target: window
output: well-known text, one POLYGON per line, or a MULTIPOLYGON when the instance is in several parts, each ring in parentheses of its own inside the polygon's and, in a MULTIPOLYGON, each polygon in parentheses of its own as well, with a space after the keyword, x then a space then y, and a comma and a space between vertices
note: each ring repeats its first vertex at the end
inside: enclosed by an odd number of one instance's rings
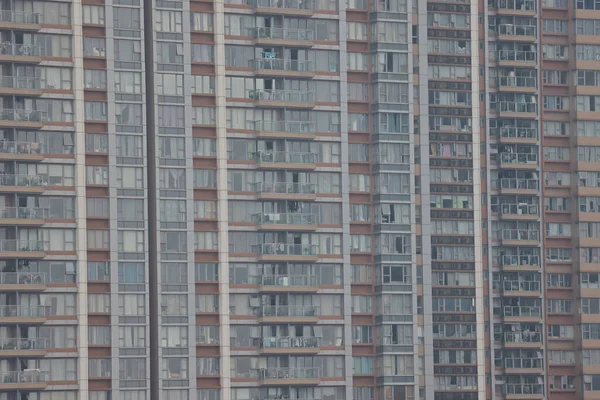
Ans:
POLYGON ((141 72, 133 72, 115 71, 113 76, 115 85, 114 89, 116 93, 137 94, 142 94, 141 72))
POLYGON ((184 78, 182 74, 178 74, 158 73, 156 76, 156 82, 155 82, 158 94, 168 96, 183 96, 184 92, 184 78))
POLYGON ((217 232, 194 232, 195 242, 195 250, 218 250, 218 236, 217 232))
MULTIPOLYGON (((191 45, 192 49, 192 62, 210 63, 214 63, 214 45, 208 44, 198 44, 194 43, 191 45)), ((247 67, 248 63, 244 66, 247 67)))
POLYGON ((87 241, 88 249, 110 249, 110 230, 87 230, 87 241))
POLYGON ((144 183, 143 168, 139 167, 117 167, 117 187, 120 189, 142 189, 144 183))
POLYGON ((119 326, 119 347, 126 348, 142 348, 146 346, 146 326, 119 326))
POLYGON ((356 40, 367 41, 367 24, 358 22, 347 22, 347 40, 356 40))
POLYGON ((219 311, 218 295, 206 295, 196 294, 196 312, 205 313, 213 313, 219 311))
POLYGON ((156 10, 155 15, 155 29, 157 32, 182 33, 182 12, 176 11, 156 10))
POLYGON ((374 357, 368 356, 353 356, 353 374, 359 374, 357 375, 366 374, 373 374, 374 362, 374 357))
POLYGON ((214 263, 195 263, 195 281, 218 281, 218 264, 214 263))
POLYGON ((189 29, 197 31, 209 32, 213 31, 213 14, 209 13, 193 12, 190 14, 191 24, 190 22, 191 28, 189 29))
POLYGON ((367 283, 372 282, 372 270, 373 270, 371 265, 352 265, 352 275, 351 280, 355 283, 367 283))
POLYGON ((364 296, 358 295, 352 295, 352 313, 372 313, 372 306, 373 300, 372 296, 368 295, 364 296))
POLYGON ((217 110, 213 107, 193 107, 192 110, 193 114, 192 115, 192 124, 197 125, 215 125, 216 121, 215 110, 217 110))
POLYGON ((111 341, 111 326, 88 326, 88 341, 90 345, 110 345, 111 341))
POLYGON ((86 184, 103 185, 108 185, 108 167, 104 166, 86 166, 86 184))
POLYGON ((204 358, 206 357, 198 357, 196 361, 197 369, 197 376, 219 376, 220 367, 220 359, 216 357, 204 358))
POLYGON ((86 121, 107 121, 107 102, 97 102, 85 101, 85 117, 86 121))
POLYGON ((98 359, 90 358, 88 361, 88 373, 90 378, 103 378, 111 376, 111 359, 109 358, 98 359))
POLYGON ((94 37, 95 38, 87 37, 83 37, 83 56, 104 57, 106 56, 106 44, 104 38, 94 37))
POLYGON ((86 200, 86 210, 88 218, 109 217, 109 198, 96 198, 88 197, 86 200))
POLYGON ((350 222, 367 222, 371 221, 371 204, 350 204, 350 222))
POLYGON ((110 267, 108 262, 92 262, 88 261, 88 280, 92 281, 96 280, 101 281, 110 281, 110 267))
POLYGON ((220 330, 220 326, 196 326, 196 344, 219 344, 220 330))

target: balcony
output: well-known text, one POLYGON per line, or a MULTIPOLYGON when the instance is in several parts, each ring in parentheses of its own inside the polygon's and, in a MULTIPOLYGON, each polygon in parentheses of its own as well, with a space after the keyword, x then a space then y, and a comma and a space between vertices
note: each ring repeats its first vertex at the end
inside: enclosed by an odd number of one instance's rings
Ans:
POLYGON ((535 16, 537 11, 537 0, 495 0, 490 2, 490 6, 496 10, 499 15, 507 15, 530 16, 535 16))
POLYGON ((532 384, 524 383, 507 383, 504 388, 505 390, 505 398, 508 400, 520 400, 539 399, 543 399, 544 395, 544 385, 539 383, 532 384))
POLYGON ((530 118, 535 119, 537 115, 538 108, 536 103, 532 103, 512 101, 500 101, 490 107, 497 112, 501 118, 530 118))
POLYGON ((519 229, 502 229, 502 245, 523 246, 533 246, 538 245, 540 240, 540 236, 539 231, 535 230, 519 229))
POLYGON ((41 305, 34 306, 6 305, 0 305, 0 317, 4 324, 12 323, 13 324, 43 324, 46 319, 46 307, 41 305))
POLYGON ((535 77, 517 76, 498 76, 497 86, 501 92, 520 92, 531 93, 537 91, 537 80, 535 77))
POLYGON ((41 79, 36 77, 5 76, 0 76, 0 94, 5 95, 37 96, 42 95, 41 83, 41 79))
POLYGON ((315 124, 311 122, 301 121, 255 121, 255 133, 258 138, 279 138, 302 139, 314 139, 316 136, 315 124))
POLYGON ((264 292, 316 292, 318 289, 319 280, 317 275, 298 275, 290 274, 284 275, 277 274, 273 275, 261 275, 257 277, 258 283, 260 287, 259 291, 264 292))
POLYGON ((307 231, 313 231, 317 229, 316 215, 307 213, 259 213, 252 215, 251 219, 257 224, 259 230, 263 229, 272 230, 307 231))
POLYGON ((26 369, 22 371, 0 371, 0 390, 27 390, 44 389, 47 385, 47 379, 46 372, 35 369, 26 369))
POLYGON ((541 317, 541 307, 537 306, 503 306, 503 317, 505 320, 514 320, 517 322, 525 322, 529 321, 534 322, 538 322, 541 317))
POLYGON ((44 257, 44 242, 36 240, 3 239, 0 242, 0 258, 40 258, 44 257))
POLYGON ((537 220, 539 217, 539 208, 537 204, 500 204, 500 214, 502 219, 509 220, 537 220))
POLYGON ((318 252, 319 250, 317 245, 307 244, 268 243, 262 244, 252 246, 259 259, 265 261, 316 261, 318 258, 318 252))
POLYGON ((315 106, 314 93, 310 92, 276 89, 258 89, 249 91, 249 98, 254 101, 257 106, 287 108, 312 108, 315 106))
POLYGON ((503 194, 509 194, 524 195, 529 194, 533 195, 537 194, 538 190, 538 179, 516 178, 501 178, 499 181, 500 192, 503 194))
POLYGON ((45 290, 47 281, 47 276, 41 273, 23 272, 0 272, 0 291, 41 291, 45 290))
POLYGON ((500 260, 502 264, 502 269, 506 271, 535 271, 539 270, 540 266, 540 257, 537 255, 503 255, 500 260))
POLYGON ((314 323, 318 322, 318 307, 314 306, 300 305, 283 305, 275 306, 264 305, 260 310, 260 318, 262 323, 284 323, 288 322, 309 323, 314 323))
POLYGON ((301 16, 311 16, 315 7, 314 1, 308 0, 252 0, 248 2, 253 8, 255 13, 260 14, 292 15, 301 16))
POLYGON ((41 357, 46 354, 47 338, 41 338, 31 339, 29 338, 2 338, 0 341, 0 357, 41 357))
POLYGON ((500 66, 527 67, 535 67, 537 60, 537 56, 535 51, 515 50, 498 50, 498 54, 497 61, 500 66))
POLYGON ((539 348, 542 344, 542 336, 540 332, 504 332, 504 347, 509 348, 539 348))
POLYGON ((40 161, 44 159, 44 149, 40 143, 34 142, 6 141, 0 140, 0 161, 6 160, 31 161, 40 161))
POLYGON ((537 30, 535 26, 531 25, 501 24, 497 26, 496 32, 499 40, 509 41, 530 42, 535 42, 537 35, 537 30))
POLYGON ((34 63, 38 63, 42 61, 42 49, 40 45, 22 44, 6 42, 0 44, 0 62, 11 62, 34 63))
POLYGON ((253 158, 256 162, 259 168, 312 170, 316 168, 317 157, 317 153, 306 152, 274 151, 262 151, 253 154, 253 158))
POLYGON ((505 373, 510 374, 539 374, 543 373, 544 364, 543 359, 537 358, 505 358, 504 363, 505 373))
POLYGON ((47 114, 45 112, 33 110, 13 109, 8 109, 2 108, 0 111, 0 128, 42 128, 47 118, 47 114))
POLYGON ((0 21, 3 29, 35 31, 41 29, 41 23, 42 19, 40 13, 25 12, 9 10, 0 10, 0 21))
POLYGON ((313 184, 292 183, 280 182, 260 182, 253 185, 258 198, 272 200, 296 200, 300 201, 307 200, 316 200, 316 186, 313 184))
POLYGON ((280 368, 275 368, 261 369, 257 372, 262 385, 318 385, 320 380, 320 368, 292 368, 282 367, 280 368))
POLYGON ((311 61, 301 61, 288 59, 268 58, 259 58, 251 61, 250 63, 256 75, 295 77, 301 77, 310 78, 314 76, 315 72, 314 63, 311 61))
POLYGON ((316 33, 312 30, 304 29, 296 29, 273 27, 257 27, 253 29, 253 36, 256 44, 263 45, 275 45, 301 47, 313 47, 316 33))
POLYGON ((500 168, 521 169, 531 169, 535 170, 538 166, 538 155, 535 153, 500 153, 500 168))
POLYGON ((507 280, 501 282, 501 288, 505 296, 515 296, 524 297, 528 296, 539 297, 541 294, 541 283, 537 281, 529 281, 507 280))
POLYGON ((260 343, 260 349, 263 354, 315 354, 319 352, 320 342, 320 338, 316 337, 263 337, 260 343))
POLYGON ((42 193, 47 185, 47 177, 36 175, 14 174, 0 174, 0 192, 17 193, 42 193))
POLYGON ((0 225, 6 225, 13 226, 17 225, 22 226, 30 226, 43 225, 48 215, 49 210, 44 208, 22 207, 5 207, 0 209, 0 225))
POLYGON ((500 143, 511 144, 536 144, 538 139, 537 128, 509 127, 499 127, 497 128, 493 128, 490 130, 490 134, 499 138, 500 143))

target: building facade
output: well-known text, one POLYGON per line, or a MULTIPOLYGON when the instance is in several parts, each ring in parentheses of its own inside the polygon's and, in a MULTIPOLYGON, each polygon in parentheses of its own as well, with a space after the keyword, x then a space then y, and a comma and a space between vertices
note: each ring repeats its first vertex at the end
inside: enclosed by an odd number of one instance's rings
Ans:
POLYGON ((553 400, 598 399, 600 388, 600 1, 587 0, 413 0, 4 0, 0 16, 0 400, 553 400))

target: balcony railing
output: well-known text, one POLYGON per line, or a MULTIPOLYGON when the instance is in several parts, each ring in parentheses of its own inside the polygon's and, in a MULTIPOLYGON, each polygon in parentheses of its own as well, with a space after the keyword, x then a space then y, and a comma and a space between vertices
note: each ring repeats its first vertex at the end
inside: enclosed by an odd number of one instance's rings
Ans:
POLYGON ((37 90, 41 90, 41 79, 36 77, 5 76, 0 76, 0 88, 9 89, 37 90))
POLYGON ((505 358, 504 361, 505 368, 534 369, 538 369, 543 368, 543 359, 525 358, 505 358))
POLYGON ((501 35, 514 36, 536 36, 537 31, 535 26, 531 25, 526 25, 504 24, 498 25, 496 30, 497 34, 501 35))
POLYGON ((316 337, 263 337, 261 341, 261 348, 265 349, 274 348, 298 348, 302 349, 315 348, 320 348, 320 338, 316 337))
POLYGON ((505 388, 506 394, 513 395, 527 395, 534 394, 543 395, 544 391, 544 384, 532 384, 520 383, 516 384, 510 383, 506 383, 505 388))
POLYGON ((47 114, 44 112, 35 110, 13 109, 8 109, 2 108, 0 111, 0 121, 28 122, 42 122, 46 121, 47 114))
POLYGON ((540 266, 540 259, 539 255, 503 255, 500 260, 503 266, 540 266))
POLYGON ((490 133, 495 136, 499 136, 501 138, 530 139, 537 139, 537 128, 506 127, 499 127, 497 128, 491 128, 490 133))
POLYGON ((7 186, 30 187, 43 187, 47 186, 47 177, 45 176, 34 175, 16 174, 0 174, 0 186, 7 186))
POLYGON ((46 317, 46 307, 42 305, 32 306, 8 305, 0 305, 0 317, 6 318, 11 317, 35 318, 46 317))
POLYGON ((528 113, 537 113, 537 103, 529 103, 513 101, 500 101, 494 104, 491 104, 491 108, 496 110, 500 112, 505 112, 528 113))
POLYGON ((504 311, 503 315, 506 317, 541 317, 541 307, 537 306, 504 306, 504 311))
POLYGON ((34 284, 41 285, 47 283, 47 275, 42 273, 32 272, 0 272, 0 285, 21 284, 29 285, 34 284))
POLYGON ((537 0, 495 0, 490 2, 490 5, 495 8, 505 10, 528 11, 537 11, 537 0))
POLYGON ((263 275, 257 276, 257 283, 262 286, 284 286, 307 287, 311 287, 318 286, 319 282, 319 279, 317 275, 296 275, 292 274, 284 275, 276 274, 274 275, 263 275))
POLYGON ((22 371, 0 371, 0 384, 16 384, 39 383, 45 383, 47 380, 47 375, 45 371, 35 370, 26 370, 22 371))
POLYGON ((255 132, 278 132, 301 133, 316 133, 315 124, 311 122, 301 121, 255 121, 255 132))
POLYGON ((265 152, 259 152, 253 153, 253 157, 257 163, 281 163, 304 164, 315 164, 317 160, 317 154, 310 152, 297 152, 275 151, 267 151, 265 152))
POLYGON ((542 343, 542 337, 540 332, 504 332, 504 343, 542 343))
POLYGON ((287 183, 285 182, 262 182, 254 184, 255 191, 259 194, 263 193, 280 194, 316 194, 316 188, 314 184, 287 183))
POLYGON ((28 220, 43 219, 47 218, 49 210, 44 208, 22 207, 5 207, 0 209, 0 219, 23 219, 28 220))
POLYGON ((537 190, 538 188, 538 179, 514 178, 500 178, 500 189, 516 189, 537 190))
POLYGON ((259 379, 264 380, 291 380, 314 379, 318 379, 320 376, 320 368, 269 368, 267 369, 259 369, 259 379))
POLYGON ((6 239, 2 239, 0 242, 0 252, 25 252, 29 251, 34 252, 39 252, 44 251, 44 241, 32 240, 6 239))
POLYGON ((538 160, 538 155, 534 153, 500 153, 500 159, 501 163, 529 164, 537 165, 538 160))
POLYGON ((268 213, 266 214, 262 213, 258 213, 251 216, 253 221, 260 225, 316 225, 316 214, 302 213, 268 213))
POLYGON ((276 306, 264 305, 260 310, 260 316, 263 317, 314 317, 318 316, 318 307, 314 306, 300 305, 284 305, 276 306))
POLYGON ((40 57, 42 54, 42 49, 40 45, 22 44, 13 43, 9 42, 5 42, 0 45, 0 56, 19 56, 40 57))
POLYGON ((253 247, 256 253, 260 255, 279 255, 283 256, 287 255, 292 256, 314 256, 318 255, 318 246, 309 244, 298 244, 276 243, 267 243, 265 244, 254 245, 253 247))
POLYGON ((43 148, 41 143, 33 142, 10 141, 0 140, 0 153, 5 154, 33 155, 38 155, 44 153, 43 148))
POLYGON ((47 338, 0 338, 0 351, 28 350, 45 350, 47 346, 47 338))
POLYGON ((535 77, 517 76, 499 76, 498 79, 498 86, 505 87, 516 87, 537 88, 537 80, 535 77))
POLYGON ((538 241, 540 237, 539 232, 535 230, 517 229, 502 229, 502 240, 519 240, 538 241))
POLYGON ((311 61, 302 61, 286 59, 270 58, 259 58, 250 61, 250 67, 256 70, 272 70, 296 72, 314 72, 314 63, 311 61))
POLYGON ((535 62, 537 58, 536 52, 532 51, 514 50, 498 50, 498 60, 503 61, 528 62, 535 62))
POLYGON ((249 98, 253 100, 267 101, 284 102, 306 103, 309 104, 314 102, 314 92, 306 92, 289 90, 273 89, 258 89, 249 91, 249 98))
POLYGON ((530 292, 539 292, 541 287, 540 282, 534 281, 518 281, 509 280, 501 282, 503 291, 514 291, 523 292, 521 291, 530 292))
POLYGON ((314 2, 310 0, 249 0, 248 4, 256 8, 271 8, 278 9, 301 10, 313 10, 315 7, 314 2))
POLYGON ((272 39, 276 40, 297 41, 314 41, 314 30, 302 29, 298 29, 266 27, 257 27, 253 29, 254 38, 259 39, 272 39))
POLYGON ((501 204, 500 207, 501 213, 504 215, 526 215, 537 216, 538 214, 539 208, 537 204, 501 204))
POLYGON ((9 10, 0 10, 0 22, 4 23, 27 24, 40 24, 42 19, 40 13, 24 12, 9 10))

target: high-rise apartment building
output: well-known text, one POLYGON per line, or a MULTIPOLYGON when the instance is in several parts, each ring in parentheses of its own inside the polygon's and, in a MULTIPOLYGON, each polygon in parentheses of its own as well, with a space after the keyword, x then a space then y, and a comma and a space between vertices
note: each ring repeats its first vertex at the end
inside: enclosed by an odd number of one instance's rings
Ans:
POLYGON ((0 16, 0 400, 591 400, 600 398, 600 0, 594 0, 53 0, 2 0, 0 16))

